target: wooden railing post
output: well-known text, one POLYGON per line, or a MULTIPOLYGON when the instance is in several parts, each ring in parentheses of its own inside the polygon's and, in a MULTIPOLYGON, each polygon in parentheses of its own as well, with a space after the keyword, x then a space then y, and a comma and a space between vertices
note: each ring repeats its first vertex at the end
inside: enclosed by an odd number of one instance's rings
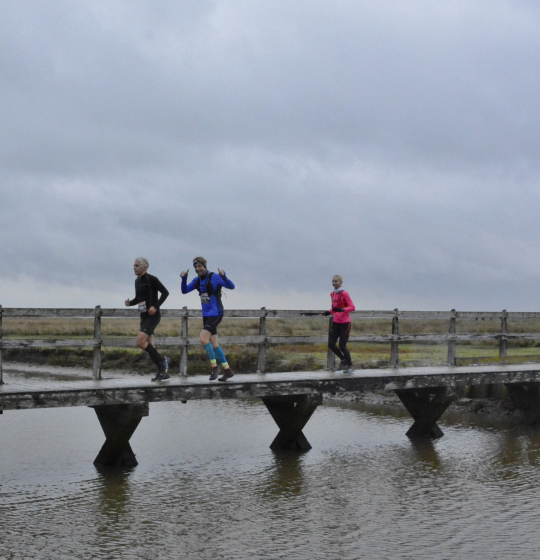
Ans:
POLYGON ((499 358, 503 358, 507 357, 507 338, 506 336, 508 332, 508 328, 507 321, 508 314, 506 310, 503 310, 501 316, 501 336, 499 344, 499 358))
MULTIPOLYGON (((456 362, 456 340, 449 340, 448 345, 448 351, 447 364, 451 366, 455 366, 456 362)), ((452 308, 451 312, 451 316, 449 326, 449 335, 456 335, 456 310, 452 308)))
MULTIPOLYGON (((331 371, 335 371, 335 355, 330 348, 328 348, 327 355, 327 369, 331 371)), ((331 333, 333 324, 333 318, 331 315, 329 318, 329 324, 328 337, 330 338, 331 333)))
MULTIPOLYGON (((396 340, 391 342, 390 361, 390 367, 398 367, 399 363, 399 342, 396 340)), ((399 322, 398 309, 394 309, 394 315, 392 319, 392 335, 399 335, 399 322)))
POLYGON ((267 345, 266 341, 267 331, 266 317, 267 313, 265 307, 261 307, 261 311, 264 311, 264 315, 260 316, 259 331, 259 335, 265 338, 258 344, 258 349, 257 373, 265 373, 266 369, 266 355, 267 345))
POLYGON ((182 318, 181 336, 185 339, 181 346, 179 375, 183 377, 187 377, 188 353, 189 342, 188 339, 188 310, 187 306, 182 307, 184 314, 182 318))
POLYGON ((93 380, 101 380, 101 357, 102 359, 101 351, 102 345, 101 322, 102 313, 101 306, 99 305, 95 307, 94 326, 94 337, 93 360, 93 380))
MULTIPOLYGON (((2 358, 2 349, 0 346, 0 385, 4 385, 3 379, 2 358)), ((1 304, 0 307, 0 341, 2 340, 3 334, 3 327, 2 323, 3 313, 3 308, 1 304)))
MULTIPOLYGON (((399 366, 400 361, 399 350, 401 343, 447 343, 447 364, 455 367, 457 360, 457 341, 499 340, 499 356, 502 361, 508 357, 508 340, 537 340, 537 333, 509 333, 508 317, 521 317, 527 320, 540 316, 537 312, 520 313, 496 312, 458 312, 454 309, 449 312, 431 311, 419 312, 394 310, 391 314, 388 310, 374 311, 359 311, 353 316, 369 318, 392 318, 392 334, 361 334, 350 337, 352 342, 390 345, 389 365, 394 368, 399 366), (416 334, 400 333, 399 320, 442 319, 449 317, 448 334, 416 334), (479 336, 473 333, 467 334, 467 322, 481 319, 500 320, 500 330, 479 336), (457 334, 457 318, 460 318, 460 328, 464 332, 457 334)), ((81 308, 58 309, 36 308, 3 308, 0 304, 0 385, 3 385, 3 356, 10 356, 6 349, 17 348, 93 348, 92 378, 96 380, 102 379, 103 348, 107 346, 132 347, 133 341, 122 338, 103 338, 102 327, 102 317, 131 317, 133 313, 124 309, 81 308), (94 337, 59 339, 17 339, 13 337, 3 340, 2 325, 3 313, 8 317, 42 317, 51 320, 64 317, 81 318, 86 322, 94 317, 94 337)), ((268 331, 268 319, 281 318, 321 316, 321 311, 297 310, 267 310, 263 307, 259 310, 230 310, 226 316, 259 318, 259 334, 226 337, 228 344, 242 344, 257 345, 257 372, 266 373, 269 367, 268 349, 274 344, 321 344, 328 341, 333 325, 333 318, 329 317, 328 338, 319 333, 306 336, 276 336, 268 331)), ((181 332, 172 337, 164 337, 161 344, 175 348, 180 355, 179 373, 182 378, 188 376, 189 337, 188 326, 190 314, 199 316, 198 312, 192 313, 186 306, 181 309, 168 311, 166 316, 183 319, 178 328, 181 332)), ((327 370, 336 371, 336 357, 328 347, 326 366, 327 370)))

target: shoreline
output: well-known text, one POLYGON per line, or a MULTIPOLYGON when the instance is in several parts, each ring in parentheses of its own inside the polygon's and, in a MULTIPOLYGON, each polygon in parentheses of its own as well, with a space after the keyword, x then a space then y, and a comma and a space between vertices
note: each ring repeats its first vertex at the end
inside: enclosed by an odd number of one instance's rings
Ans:
MULTIPOLYGON (((521 410, 516 407, 508 397, 468 397, 462 396, 453 401, 443 415, 454 412, 470 414, 475 416, 490 417, 499 419, 503 418, 510 419, 514 422, 523 422, 525 418, 521 410)), ((391 409, 400 410, 405 410, 404 406, 397 395, 393 392, 389 391, 367 391, 363 393, 357 392, 349 392, 333 395, 329 394, 324 396, 324 402, 337 405, 342 404, 364 404, 370 406, 380 406, 391 409)))

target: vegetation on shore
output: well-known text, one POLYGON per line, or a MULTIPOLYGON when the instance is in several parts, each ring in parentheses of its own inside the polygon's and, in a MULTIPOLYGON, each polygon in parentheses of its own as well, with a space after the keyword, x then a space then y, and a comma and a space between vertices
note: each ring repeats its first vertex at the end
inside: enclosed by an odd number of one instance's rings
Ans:
MULTIPOLYGON (((3 338, 93 338, 93 319, 61 319, 5 318, 3 322, 3 338)), ((284 344, 269 347, 267 353, 267 370, 272 371, 304 371, 322 369, 326 366, 327 347, 323 344, 284 344)), ((3 357, 6 361, 92 368, 92 348, 72 348, 44 349, 4 349, 3 357)), ((271 319, 267 321, 268 334, 273 336, 310 335, 324 336, 328 328, 328 319, 320 316, 298 319, 271 319)), ((143 373, 153 371, 154 367, 145 353, 135 348, 103 348, 102 369, 121 369, 143 373)), ((401 365, 433 365, 446 363, 447 347, 443 344, 400 344, 399 355, 401 365)), ((390 345, 382 343, 349 343, 355 367, 360 368, 385 367, 389 365, 390 345)), ((474 362, 493 363, 499 362, 497 341, 457 343, 457 364, 474 362)), ((229 363, 237 372, 255 372, 257 364, 257 347, 253 345, 226 345, 225 350, 229 363)), ((138 330, 138 319, 102 319, 102 336, 134 340, 138 330)), ((448 322, 443 320, 422 321, 418 320, 402 320, 400 324, 400 334, 443 334, 448 332, 448 322)), ((509 341, 507 362, 524 361, 536 361, 540 356, 540 341, 509 341)), ((224 319, 218 332, 223 336, 256 335, 260 324, 257 319, 224 319)), ((391 334, 391 321, 372 319, 353 322, 351 335, 368 334, 391 334)), ((500 333, 500 322, 495 320, 457 321, 457 333, 500 333)), ((204 351, 198 346, 190 349, 188 362, 189 374, 207 373, 208 363, 204 351)), ((540 333, 540 320, 508 321, 509 333, 540 333)), ((163 318, 155 335, 163 337, 180 336, 181 320, 163 318)), ((162 347, 159 351, 170 358, 172 372, 179 369, 179 353, 177 347, 162 347)), ((201 320, 190 319, 189 326, 190 336, 197 336, 202 326, 201 320)))

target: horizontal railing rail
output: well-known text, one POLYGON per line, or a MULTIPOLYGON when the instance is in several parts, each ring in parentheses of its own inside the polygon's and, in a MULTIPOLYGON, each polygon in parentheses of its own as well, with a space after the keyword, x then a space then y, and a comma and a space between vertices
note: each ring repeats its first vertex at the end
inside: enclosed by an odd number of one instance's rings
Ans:
MULTIPOLYGON (((498 334, 444 335, 432 334, 388 335, 355 335, 349 337, 348 342, 371 343, 413 343, 417 342, 440 343, 471 341, 481 341, 500 340, 503 336, 508 340, 540 340, 540 333, 526 333, 502 335, 498 334)), ((89 339, 70 339, 49 338, 41 339, 3 339, 0 343, 0 347, 5 349, 26 348, 80 347, 89 348, 99 345, 107 347, 135 347, 133 338, 123 337, 121 338, 89 339)), ((219 336, 220 343, 234 345, 267 343, 272 345, 295 344, 326 344, 328 336, 306 335, 271 336, 251 335, 245 336, 219 336)), ((156 345, 165 346, 195 345, 199 343, 199 337, 159 337, 154 337, 156 345)))
MULTIPOLYGON (((475 321, 490 319, 501 319, 504 315, 508 319, 540 319, 540 312, 469 312, 433 311, 362 310, 350 312, 351 318, 374 319, 393 319, 396 315, 399 319, 410 320, 416 319, 429 320, 448 320, 453 317, 460 320, 475 321)), ((17 317, 50 318, 93 318, 95 314, 95 308, 3 308, 3 317, 8 318, 17 317)), ((285 319, 322 316, 326 310, 273 310, 260 309, 256 310, 224 310, 224 318, 281 318, 285 319)), ((164 309, 160 311, 163 317, 172 318, 181 318, 185 317, 202 318, 202 311, 198 309, 164 309)), ((139 316, 135 308, 123 309, 101 308, 101 317, 106 318, 133 318, 139 316)))
MULTIPOLYGON (((366 334, 350 336, 349 341, 354 342, 390 344, 390 366, 397 367, 399 363, 399 343, 444 343, 448 345, 448 365, 456 365, 456 343, 463 342, 499 341, 499 357, 507 357, 507 340, 540 340, 540 333, 508 333, 508 320, 540 319, 540 312, 478 312, 440 311, 402 311, 396 310, 360 310, 351 313, 352 319, 382 319, 391 320, 391 334, 386 335, 366 334), (399 320, 445 320, 449 322, 448 334, 399 334, 399 320), (471 321, 500 320, 500 330, 496 333, 477 333, 457 334, 456 329, 457 320, 471 321)), ((93 348, 93 378, 101 379, 101 367, 102 347, 135 347, 134 339, 101 336, 101 319, 138 318, 137 309, 81 308, 4 308, 0 307, 0 384, 2 380, 2 349, 31 348, 93 348), (94 320, 94 338, 46 338, 26 339, 2 338, 2 318, 85 318, 94 320)), ((257 368, 260 373, 266 371, 266 351, 270 345, 293 344, 327 344, 328 335, 291 336, 272 336, 267 333, 267 319, 293 319, 325 316, 325 310, 272 310, 263 308, 256 310, 225 310, 224 318, 259 319, 259 333, 255 335, 237 336, 220 336, 220 343, 235 345, 250 344, 258 346, 257 368)), ((155 337, 156 344, 171 347, 180 347, 180 375, 187 375, 188 348, 199 344, 199 337, 189 337, 189 319, 200 319, 202 315, 201 309, 166 309, 162 310, 163 318, 181 318, 181 331, 177 337, 155 337)), ((332 370, 335 365, 335 355, 328 349, 327 367, 332 370)))

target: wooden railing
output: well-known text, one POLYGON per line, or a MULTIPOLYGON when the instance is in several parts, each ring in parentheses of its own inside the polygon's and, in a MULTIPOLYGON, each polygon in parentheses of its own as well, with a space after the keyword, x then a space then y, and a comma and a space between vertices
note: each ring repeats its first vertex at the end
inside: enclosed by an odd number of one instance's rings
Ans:
MULTIPOLYGON (((508 319, 540 319, 540 312, 479 312, 435 311, 395 311, 356 311, 350 314, 352 319, 388 319, 391 323, 391 335, 368 334, 351 336, 350 342, 381 343, 390 343, 390 366, 397 367, 399 362, 399 343, 446 343, 448 347, 447 365, 456 365, 456 342, 499 340, 499 357, 507 357, 507 341, 524 339, 531 340, 540 340, 540 333, 520 333, 512 334, 508 332, 508 319), (399 334, 399 319, 414 320, 448 320, 448 334, 399 334), (500 320, 500 333, 456 334, 456 323, 458 319, 463 321, 500 320)), ((135 345, 134 339, 118 338, 102 338, 101 325, 102 318, 134 318, 139 316, 135 309, 104 309, 100 307, 82 309, 60 308, 4 308, 0 307, 0 384, 2 380, 2 349, 21 348, 93 347, 93 379, 101 379, 101 351, 103 347, 131 347, 135 345), (12 318, 94 318, 94 337, 87 339, 2 339, 2 317, 12 318)), ((267 331, 267 320, 276 318, 293 319, 322 316, 325 311, 301 310, 270 310, 263 308, 259 310, 225 310, 224 318, 259 318, 259 331, 258 335, 236 336, 219 336, 221 344, 249 344, 258 345, 257 369, 260 373, 266 371, 266 352, 269 345, 284 344, 325 344, 329 336, 268 336, 267 331)), ((182 318, 180 337, 155 337, 156 346, 180 346, 180 375, 187 376, 188 351, 189 345, 199 345, 199 337, 189 337, 189 318, 202 318, 201 310, 184 309, 162 310, 162 318, 182 318)), ((335 355, 329 350, 327 356, 327 369, 335 369, 335 355)))

